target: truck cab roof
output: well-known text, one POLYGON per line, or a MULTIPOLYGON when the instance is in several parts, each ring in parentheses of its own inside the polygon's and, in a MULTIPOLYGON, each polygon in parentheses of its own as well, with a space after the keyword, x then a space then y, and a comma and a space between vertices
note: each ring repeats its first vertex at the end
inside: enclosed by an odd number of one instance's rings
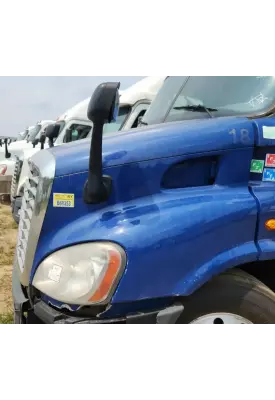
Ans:
MULTIPOLYGON (((149 76, 139 81, 125 90, 119 90, 120 98, 120 106, 124 106, 127 105, 132 106, 139 101, 143 100, 151 102, 161 87, 166 76, 159 76, 153 77, 149 76)), ((66 121, 70 119, 88 120, 87 115, 87 109, 90 101, 90 97, 89 97, 73 106, 73 107, 69 109, 63 114, 58 117, 57 121, 66 121)))

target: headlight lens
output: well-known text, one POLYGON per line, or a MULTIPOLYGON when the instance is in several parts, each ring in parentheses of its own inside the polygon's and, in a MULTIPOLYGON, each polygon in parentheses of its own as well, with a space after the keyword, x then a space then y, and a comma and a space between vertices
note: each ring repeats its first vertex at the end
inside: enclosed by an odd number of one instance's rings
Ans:
POLYGON ((97 242, 77 245, 60 250, 52 254, 43 261, 38 267, 33 280, 33 286, 43 293, 61 302, 70 304, 85 305, 100 304, 105 302, 113 292, 126 264, 126 256, 124 250, 119 246, 113 243, 109 243, 97 242))

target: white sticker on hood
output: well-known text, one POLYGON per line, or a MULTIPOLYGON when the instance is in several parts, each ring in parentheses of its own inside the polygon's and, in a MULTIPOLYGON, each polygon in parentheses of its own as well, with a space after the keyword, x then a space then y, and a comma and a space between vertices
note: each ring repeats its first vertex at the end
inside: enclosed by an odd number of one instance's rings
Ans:
POLYGON ((275 126, 271 127, 273 126, 267 127, 268 126, 263 126, 263 138, 266 139, 270 139, 275 140, 275 126))

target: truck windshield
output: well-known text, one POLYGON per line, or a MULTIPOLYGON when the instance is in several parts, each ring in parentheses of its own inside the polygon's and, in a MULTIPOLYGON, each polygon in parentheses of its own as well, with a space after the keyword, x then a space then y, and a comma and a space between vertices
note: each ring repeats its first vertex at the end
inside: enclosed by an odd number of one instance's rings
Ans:
POLYGON ((19 140, 23 140, 26 139, 26 138, 28 134, 28 129, 27 129, 20 135, 19 133, 18 138, 19 140))
POLYGON ((260 114, 267 111, 273 106, 275 99, 275 77, 259 76, 226 77, 218 76, 213 77, 167 77, 155 100, 143 118, 143 124, 154 124, 171 121, 177 121, 196 118, 207 118, 225 116, 243 115, 247 116, 251 115, 260 114), (205 108, 210 109, 210 116, 205 108))
POLYGON ((31 130, 30 131, 28 137, 28 139, 30 142, 34 140, 39 133, 41 129, 41 125, 39 124, 38 124, 31 130))
POLYGON ((28 134, 28 130, 25 130, 25 131, 23 135, 22 139, 26 139, 26 138, 28 134))

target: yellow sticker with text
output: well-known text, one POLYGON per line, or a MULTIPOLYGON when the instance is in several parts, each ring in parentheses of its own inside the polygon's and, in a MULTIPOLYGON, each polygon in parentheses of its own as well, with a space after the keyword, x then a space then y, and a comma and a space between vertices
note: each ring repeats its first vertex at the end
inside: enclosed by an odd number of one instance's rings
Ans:
POLYGON ((54 193, 53 196, 53 207, 68 208, 74 208, 74 194, 56 193, 54 193))

